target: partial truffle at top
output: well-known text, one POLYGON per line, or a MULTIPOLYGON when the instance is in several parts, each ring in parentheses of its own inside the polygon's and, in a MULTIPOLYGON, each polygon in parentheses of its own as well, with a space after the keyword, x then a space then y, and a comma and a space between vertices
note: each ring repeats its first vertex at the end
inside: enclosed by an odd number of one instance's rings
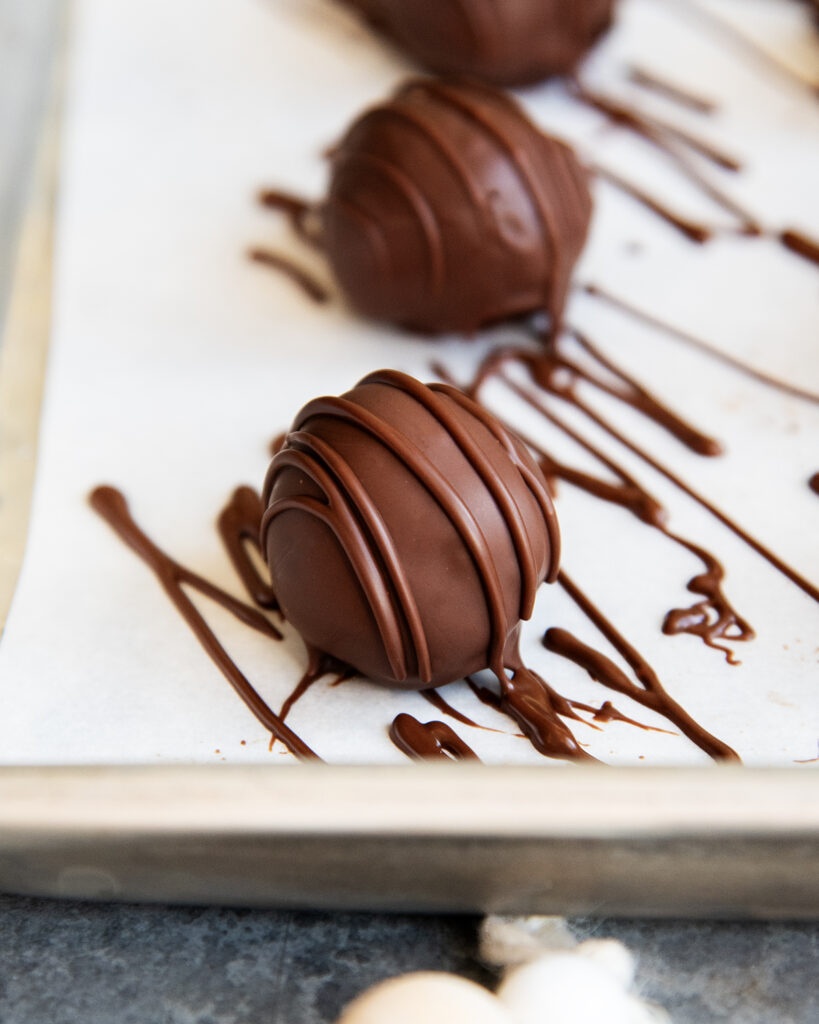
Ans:
POLYGON ((396 371, 381 371, 364 378, 346 395, 316 399, 302 408, 269 470, 264 488, 261 542, 280 609, 310 647, 344 662, 375 681, 397 688, 420 689, 445 684, 488 667, 501 679, 506 667, 518 668, 517 639, 520 620, 530 617, 538 584, 558 573, 559 533, 554 509, 540 470, 521 442, 506 432, 497 420, 459 391, 446 385, 426 385, 396 371))
POLYGON ((585 243, 592 211, 587 175, 570 148, 540 131, 512 98, 488 86, 421 79, 402 86, 391 100, 370 109, 356 120, 333 151, 329 193, 320 210, 324 246, 335 275, 352 306, 361 314, 425 333, 459 332, 470 334, 485 325, 534 312, 547 312, 556 320, 562 315, 573 267, 585 243))
POLYGON ((612 22, 614 0, 341 0, 361 13, 374 28, 420 64, 438 73, 467 75, 493 84, 507 86, 525 85, 571 71, 612 22))

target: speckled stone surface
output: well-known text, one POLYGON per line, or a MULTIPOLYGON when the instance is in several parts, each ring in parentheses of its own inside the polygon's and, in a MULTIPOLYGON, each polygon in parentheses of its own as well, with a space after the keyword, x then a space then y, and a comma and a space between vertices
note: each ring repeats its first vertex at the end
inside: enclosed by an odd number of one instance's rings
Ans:
MULTIPOLYGON (((71 903, 0 896, 0 1021, 9 1024, 332 1024, 345 1004, 366 987, 391 975, 422 969, 450 970, 491 986, 495 976, 476 961, 477 918, 339 913, 335 914, 71 903)), ((578 938, 612 936, 626 942, 639 957, 638 984, 645 997, 670 1009, 675 1024, 706 1024, 725 1021, 734 1024, 815 1024, 819 1019, 819 926, 807 924, 706 923, 584 920, 571 923, 578 938)))

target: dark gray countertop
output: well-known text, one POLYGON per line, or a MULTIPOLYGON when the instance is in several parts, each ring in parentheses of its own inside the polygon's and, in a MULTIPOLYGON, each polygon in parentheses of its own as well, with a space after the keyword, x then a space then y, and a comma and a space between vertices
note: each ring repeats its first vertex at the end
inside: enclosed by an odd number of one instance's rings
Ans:
MULTIPOLYGON (((354 995, 381 979, 412 970, 449 970, 491 986, 495 977, 476 961, 477 918, 346 913, 318 914, 287 911, 66 903, 7 896, 0 898, 0 1020, 5 1024, 98 1024, 330 1024, 354 995)), ((572 921, 577 937, 613 936, 627 943, 638 955, 638 984, 645 997, 666 1006, 676 1024, 729 1021, 733 1024, 813 1024, 819 1020, 819 928, 811 924, 721 923, 591 920, 572 921)))
MULTIPOLYGON (((323 1024, 334 1021, 344 1004, 368 985, 395 974, 418 969, 445 969, 491 984, 493 976, 476 962, 477 918, 249 910, 92 904, 31 899, 0 895, 0 1023, 5 1024, 149 1024, 296 1024, 323 1024)), ((730 1021, 739 1024, 815 1024, 819 1019, 819 925, 585 920, 571 923, 576 934, 619 937, 639 955, 639 984, 645 996, 669 1008, 676 1024, 730 1021)), ((56 35, 55 16, 64 8, 60 0, 0 0, 0 323, 4 316, 18 231, 47 90, 47 71, 56 35)))

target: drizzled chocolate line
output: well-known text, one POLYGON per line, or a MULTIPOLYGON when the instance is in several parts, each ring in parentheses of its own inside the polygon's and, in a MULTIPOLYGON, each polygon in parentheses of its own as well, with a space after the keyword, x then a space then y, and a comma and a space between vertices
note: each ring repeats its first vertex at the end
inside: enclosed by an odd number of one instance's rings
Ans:
POLYGON ((261 264, 279 272, 297 284, 306 295, 314 302, 318 304, 325 304, 330 298, 329 292, 312 276, 290 258, 261 248, 253 248, 248 251, 248 258, 254 262, 261 264))
POLYGON ((501 380, 515 393, 578 444, 617 477, 620 482, 613 484, 560 462, 529 437, 522 437, 527 446, 536 454, 547 480, 557 478, 582 489, 600 499, 626 508, 639 519, 659 531, 671 541, 685 548, 702 561, 706 571, 692 578, 686 586, 692 592, 701 595, 706 599, 689 608, 669 610, 663 624, 663 632, 669 635, 686 633, 697 636, 708 646, 724 653, 727 661, 733 665, 739 664, 732 651, 715 641, 726 639, 736 642, 744 642, 754 639, 754 630, 735 610, 722 590, 724 570, 719 561, 707 550, 668 529, 666 510, 633 476, 544 405, 539 396, 531 393, 504 375, 501 380))
MULTIPOLYGON (((742 164, 738 159, 720 150, 711 143, 655 116, 644 113, 597 91, 591 90, 576 79, 569 81, 570 93, 581 102, 603 114, 614 123, 631 131, 650 142, 672 158, 679 165, 681 161, 680 150, 672 143, 680 143, 722 169, 734 172, 742 170, 742 164)), ((729 209, 736 214, 739 208, 730 200, 729 209)), ((686 173, 690 173, 690 164, 682 160, 686 173)), ((744 215, 740 219, 754 219, 744 215)), ((703 184, 698 179, 697 184, 703 184)))
POLYGON ((281 640, 281 634, 262 614, 178 563, 159 548, 146 536, 131 517, 126 500, 118 490, 108 486, 99 486, 88 496, 92 507, 151 570, 203 648, 260 723, 276 738, 282 741, 293 754, 304 760, 318 759, 316 754, 271 710, 226 652, 183 588, 188 586, 216 602, 245 624, 274 640, 281 640))
POLYGON ((793 230, 785 230, 779 234, 778 239, 785 248, 815 265, 819 265, 819 243, 800 232, 793 230))
POLYGON ((278 611, 278 605, 272 586, 261 576, 247 551, 247 545, 251 545, 261 554, 259 543, 259 531, 263 510, 260 497, 256 491, 246 485, 236 489, 217 520, 217 527, 230 559, 246 590, 255 603, 262 607, 278 611))
POLYGON ((442 696, 438 690, 433 688, 421 691, 419 691, 420 695, 439 711, 468 726, 492 732, 497 732, 501 731, 477 723, 450 705, 442 696))
POLYGON ((718 105, 715 101, 708 99, 662 77, 642 67, 632 64, 629 69, 628 76, 629 81, 699 113, 710 114, 717 110, 718 105))
POLYGON ((808 481, 808 485, 811 490, 819 496, 819 471, 810 477, 808 481))
POLYGON ((310 220, 316 221, 317 210, 315 205, 294 194, 278 190, 267 189, 260 192, 258 197, 260 204, 268 208, 282 212, 288 221, 292 230, 302 241, 315 248, 322 249, 322 241, 320 232, 314 224, 311 231, 310 220))
POLYGON ((573 661, 588 672, 592 678, 660 714, 671 722, 688 738, 715 760, 740 760, 736 752, 697 723, 666 691, 655 671, 645 659, 619 632, 614 625, 572 580, 565 572, 560 572, 558 582, 571 599, 624 659, 641 685, 637 687, 609 658, 585 644, 564 629, 548 629, 543 640, 544 646, 549 650, 573 661))
POLYGON ((615 295, 608 290, 595 284, 587 284, 581 287, 585 293, 602 301, 624 313, 740 372, 766 385, 798 398, 814 403, 819 405, 819 395, 791 384, 781 381, 722 351, 715 346, 677 327, 615 295))
MULTIPOLYGON (((334 674, 336 678, 330 683, 332 687, 349 678, 354 674, 353 670, 320 651, 307 644, 308 664, 304 673, 294 688, 282 704, 278 714, 280 720, 284 722, 295 704, 302 698, 315 682, 327 675, 334 674)), ((268 750, 272 750, 276 739, 276 735, 271 735, 268 750)))
POLYGON ((714 233, 714 228, 692 220, 673 210, 663 202, 619 174, 595 162, 587 162, 595 175, 631 197, 663 220, 689 240, 698 244, 703 244, 709 241, 714 233))
POLYGON ((623 714, 609 701, 603 702, 598 708, 572 699, 571 704, 575 709, 584 710, 592 714, 592 723, 597 722, 608 723, 612 721, 617 721, 634 726, 642 730, 662 733, 666 735, 678 735, 671 731, 642 723, 623 714))
POLYGON ((797 71, 774 54, 758 44, 751 38, 717 13, 689 0, 675 0, 671 7, 684 16, 700 22, 710 31, 754 63, 759 64, 775 73, 790 84, 806 88, 815 96, 819 96, 819 83, 797 71))
POLYGON ((433 721, 423 724, 410 715, 403 712, 395 718, 389 729, 389 735, 395 746, 414 759, 473 760, 480 760, 474 752, 445 722, 433 721))

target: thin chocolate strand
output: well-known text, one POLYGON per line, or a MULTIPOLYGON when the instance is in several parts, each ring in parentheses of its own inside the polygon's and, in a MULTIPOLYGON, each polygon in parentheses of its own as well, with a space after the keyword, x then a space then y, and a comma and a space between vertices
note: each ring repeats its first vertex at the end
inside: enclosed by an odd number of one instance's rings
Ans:
POLYGON ((459 760, 480 760, 474 752, 445 722, 433 721, 423 724, 410 715, 403 712, 395 718, 389 729, 389 735, 393 743, 412 759, 459 760))
POLYGON ((629 69, 628 76, 629 81, 701 114, 710 114, 718 110, 718 105, 715 101, 708 99, 664 78, 642 67, 632 64, 629 69))
POLYGON ((689 579, 687 589, 706 598, 689 608, 669 610, 663 624, 663 632, 670 636, 685 633, 697 636, 707 645, 724 653, 727 661, 733 665, 740 664, 731 650, 715 642, 726 639, 735 642, 746 642, 755 638, 755 632, 746 620, 735 610, 721 588, 725 575, 723 566, 709 551, 671 531, 667 525, 667 517, 664 507, 628 473, 599 449, 544 406, 538 398, 508 379, 503 378, 509 387, 598 460, 619 478, 620 484, 611 484, 595 476, 569 467, 557 460, 529 437, 522 438, 537 456, 545 475, 557 477, 605 501, 623 506, 642 521, 658 530, 671 541, 689 551, 702 561, 705 571, 689 579))
POLYGON ((795 70, 774 54, 757 43, 750 37, 736 28, 728 21, 715 12, 688 0, 674 0, 672 8, 683 15, 703 24, 715 35, 727 43, 753 62, 774 72, 790 84, 808 89, 814 97, 819 96, 819 82, 810 78, 795 70))
POLYGON ((319 231, 310 229, 308 225, 311 218, 316 218, 318 207, 299 196, 284 191, 267 189, 259 193, 259 202, 265 207, 282 212, 287 219, 292 230, 304 242, 319 250, 323 249, 322 239, 319 231))
POLYGON ((308 297, 317 304, 325 304, 329 299, 330 295, 326 288, 322 285, 305 270, 289 258, 262 248, 253 248, 248 251, 248 258, 257 263, 264 265, 281 273, 297 284, 308 297))
POLYGON ((498 733, 500 730, 481 725, 453 707, 445 700, 437 689, 433 688, 428 690, 419 691, 420 696, 426 700, 439 711, 468 726, 487 731, 498 733))
POLYGON ((587 284, 581 287, 585 293, 600 300, 667 335, 768 386, 793 396, 819 405, 819 394, 779 380, 724 352, 715 346, 677 327, 617 296, 608 290, 595 284, 587 284))
POLYGON ((787 249, 815 265, 819 265, 819 242, 808 237, 804 233, 789 229, 781 232, 778 237, 781 244, 787 249))
POLYGON ((275 640, 281 639, 281 635, 259 611, 246 605, 176 562, 152 542, 138 527, 130 514, 126 500, 118 490, 108 486, 99 486, 88 496, 91 506, 154 573, 166 593, 185 620, 201 645, 257 719, 276 738, 282 741, 293 754, 304 760, 318 759, 316 754, 271 710, 229 656, 182 587, 189 586, 215 601, 246 624, 275 640))
POLYGON ((698 244, 704 244, 712 238, 716 229, 698 222, 693 221, 674 211, 664 203, 627 179, 598 163, 586 161, 592 171, 600 178, 631 197, 663 220, 689 240, 698 244))
POLYGON ((257 605, 274 610, 279 607, 272 587, 268 579, 263 579, 249 555, 245 545, 250 544, 261 554, 259 534, 263 510, 260 495, 247 485, 236 489, 217 520, 217 527, 229 557, 247 592, 257 605))
POLYGON ((544 644, 549 650, 573 661, 585 669, 594 679, 662 715, 670 721, 693 742, 715 760, 740 760, 736 752, 729 746, 714 736, 692 718, 667 692, 653 668, 643 657, 619 632, 614 625, 562 569, 558 582, 572 600, 624 659, 642 685, 637 687, 609 658, 573 637, 567 630, 549 629, 544 638, 544 644))
POLYGON ((614 721, 632 725, 644 731, 658 732, 667 735, 679 735, 675 732, 642 723, 623 714, 609 701, 605 701, 598 708, 575 700, 570 700, 571 705, 578 710, 584 710, 593 715, 591 724, 597 722, 608 723, 614 721))
POLYGON ((570 84, 570 93, 585 104, 602 113, 617 124, 637 134, 672 156, 676 163, 679 159, 679 152, 668 143, 673 140, 684 145, 724 170, 736 172, 742 169, 742 164, 734 157, 723 152, 709 142, 691 134, 664 120, 637 110, 598 91, 593 91, 575 79, 570 84))

